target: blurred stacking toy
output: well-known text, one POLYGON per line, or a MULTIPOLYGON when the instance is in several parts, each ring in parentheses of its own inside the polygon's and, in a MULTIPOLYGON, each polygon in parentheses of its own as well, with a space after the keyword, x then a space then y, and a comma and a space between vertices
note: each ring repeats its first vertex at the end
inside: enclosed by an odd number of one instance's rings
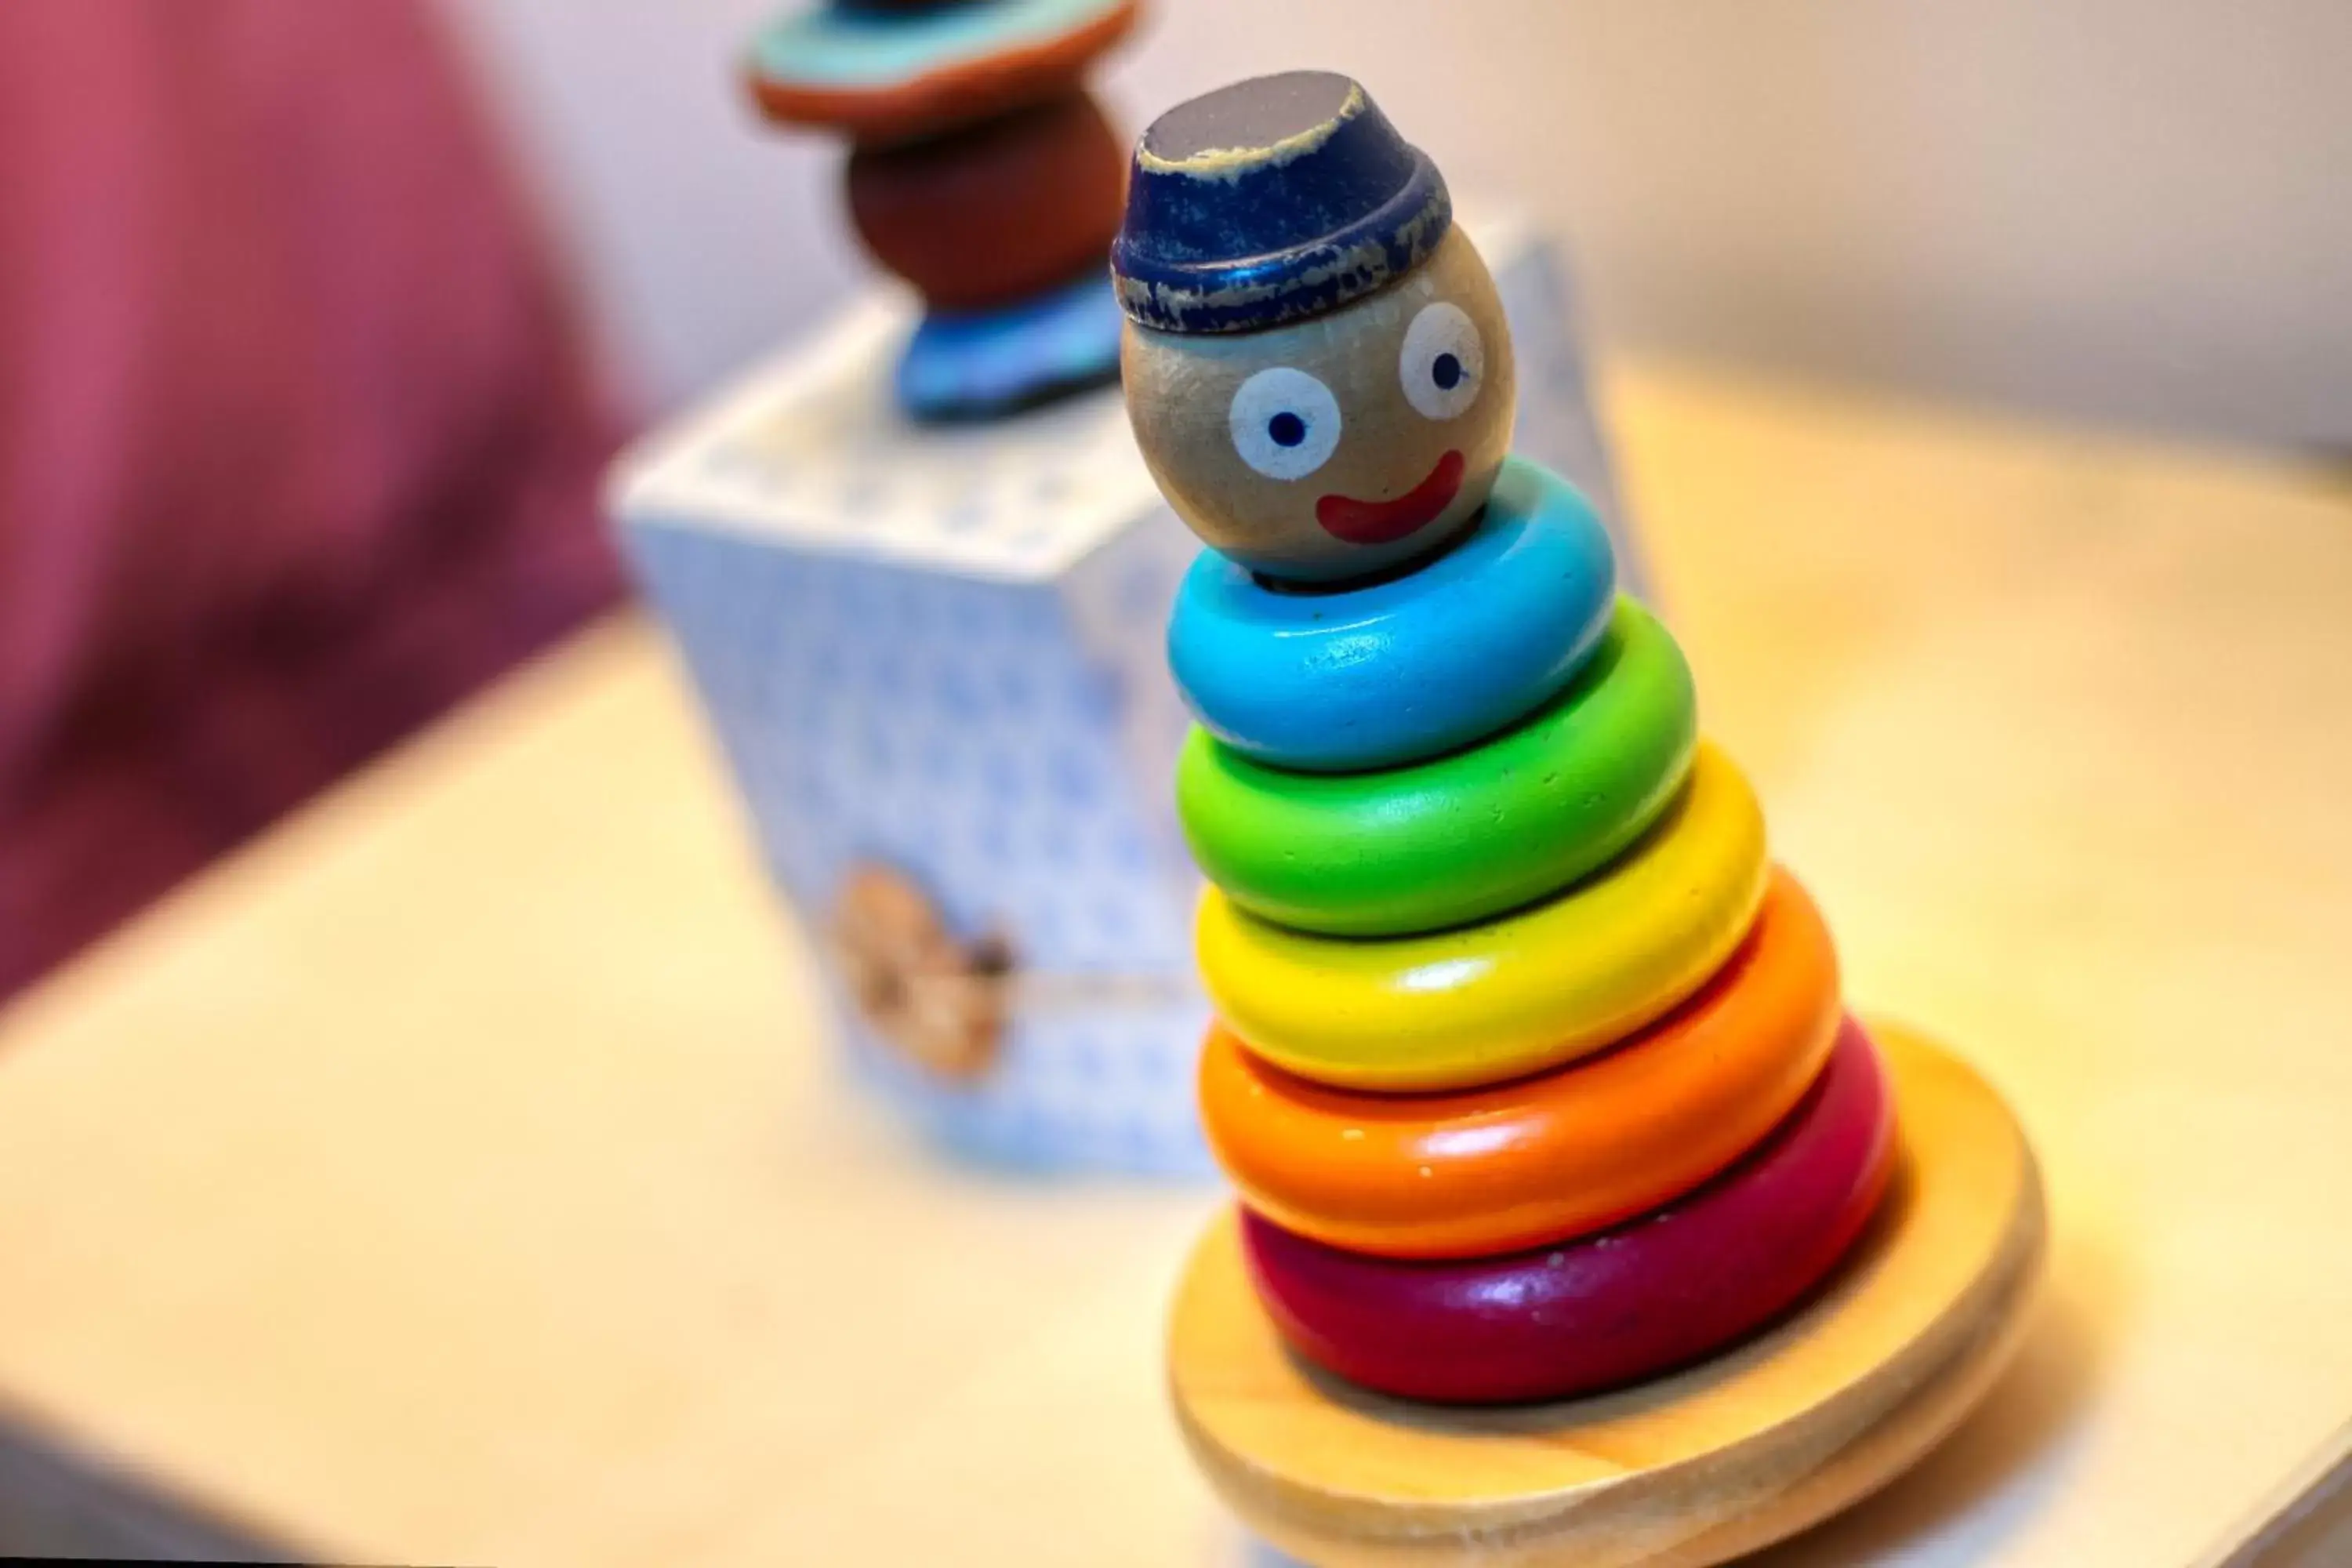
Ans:
POLYGON ((1134 26, 1136 0, 832 0, 772 24, 754 43, 749 81, 761 110, 779 124, 834 128, 853 140, 846 194, 856 229, 875 258, 921 293, 928 312, 900 357, 896 388, 902 406, 916 417, 950 419, 997 415, 1108 380, 1116 372, 1119 317, 1103 276, 1103 256, 1118 222, 1124 163, 1120 140, 1082 83, 1086 68, 1134 26))
POLYGON ((1154 122, 1136 150, 1114 260, 1129 414, 1146 464, 1176 513, 1211 546, 1181 585, 1168 639, 1177 681, 1199 721, 1177 767, 1181 826, 1212 885, 1198 910, 1195 952, 1215 1014, 1198 1079, 1207 1135, 1243 1200, 1194 1256, 1171 1329, 1171 1386, 1188 1442, 1223 1495, 1276 1544, 1314 1563, 1715 1563, 1793 1531, 1853 1500, 1919 1456, 1977 1399, 2015 1343, 2039 1267, 2044 1218, 2033 1159, 2000 1099, 1949 1055, 1847 1011, 1829 928, 1800 883, 1770 860, 1759 800, 1733 760, 1699 736, 1693 679, 1671 634, 1620 590, 1612 541, 1576 489, 1510 451, 1516 395, 1512 339, 1485 262, 1454 221, 1444 178, 1349 78, 1304 71, 1243 82, 1185 103, 1154 122))

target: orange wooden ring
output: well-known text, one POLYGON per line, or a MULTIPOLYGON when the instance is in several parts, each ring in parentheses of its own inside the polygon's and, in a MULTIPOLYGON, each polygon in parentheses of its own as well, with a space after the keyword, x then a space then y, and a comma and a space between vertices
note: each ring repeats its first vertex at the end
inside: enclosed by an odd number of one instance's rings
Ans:
POLYGON ((1787 870, 1775 868, 1758 921, 1730 961, 1692 999, 1605 1055, 1500 1086, 1433 1095, 1381 1095, 1311 1084, 1256 1058, 1221 1024, 1212 1026, 1200 1068, 1201 1103, 1211 1144, 1251 1207, 1286 1229, 1349 1250, 1395 1258, 1467 1258, 1534 1247, 1604 1227, 1666 1203, 1724 1169, 1769 1131, 1798 1102, 1828 1058, 1842 1016, 1835 947, 1816 907, 1787 870))
POLYGON ((1133 0, 1113 5, 1024 3, 981 7, 907 6, 907 19, 842 18, 837 8, 819 7, 787 16, 759 37, 746 68, 746 83, 763 115, 775 122, 839 129, 864 144, 916 140, 1055 96, 1075 87, 1093 62, 1133 31, 1139 11, 1133 0), (813 46, 837 61, 831 72, 811 71, 808 53, 813 46))

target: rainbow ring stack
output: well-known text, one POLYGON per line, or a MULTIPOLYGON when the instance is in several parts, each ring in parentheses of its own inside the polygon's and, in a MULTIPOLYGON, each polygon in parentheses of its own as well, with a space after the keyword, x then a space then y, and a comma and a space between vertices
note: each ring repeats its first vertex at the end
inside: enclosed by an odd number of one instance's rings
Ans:
MULTIPOLYGON (((1184 831, 1211 883, 1197 918, 1197 961, 1216 1011, 1198 1077, 1206 1132, 1244 1202, 1223 1240, 1289 1355, 1344 1382, 1297 1382, 1301 1398, 1525 1405, 1666 1382, 1800 1313, 1873 1234, 1903 1161, 1900 1076, 1842 999, 1835 945, 1804 887, 1770 859, 1758 797, 1733 761, 1699 735, 1693 677, 1671 634, 1618 590, 1609 536, 1582 497, 1549 471, 1509 455, 1515 367, 1500 301, 1433 166, 1347 77, 1307 71, 1244 82, 1183 104, 1151 125, 1136 150, 1112 273, 1128 320, 1121 361, 1138 444, 1173 510, 1209 545, 1182 584, 1169 633, 1171 668, 1198 721, 1176 779, 1184 831)), ((1187 1307, 1179 1303, 1175 1380, 1189 1436, 1245 1512, 1280 1514, 1282 1448, 1243 1454, 1213 1430, 1220 1369, 1184 1364, 1187 1307)), ((2021 1295, 2038 1246, 2040 1202, 2023 1145, 1995 1253, 2021 1295)))

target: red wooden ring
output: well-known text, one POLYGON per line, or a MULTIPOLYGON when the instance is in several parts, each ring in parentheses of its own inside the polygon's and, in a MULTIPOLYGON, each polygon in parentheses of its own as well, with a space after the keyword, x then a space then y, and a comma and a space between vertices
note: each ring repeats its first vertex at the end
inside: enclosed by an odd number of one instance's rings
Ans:
POLYGON ((1286 1342, 1307 1359, 1360 1385, 1402 1397, 1444 1403, 1502 1403, 1564 1398, 1649 1377, 1706 1355, 1757 1330, 1794 1304, 1827 1273, 1860 1235, 1884 1191, 1895 1159, 1894 1109, 1884 1066, 1859 1025, 1848 1017, 1827 1067, 1795 1110, 1740 1163, 1685 1197, 1614 1229, 1562 1245, 1486 1259, 1422 1263, 1345 1252, 1292 1234, 1244 1209, 1243 1247, 1258 1293, 1286 1342))

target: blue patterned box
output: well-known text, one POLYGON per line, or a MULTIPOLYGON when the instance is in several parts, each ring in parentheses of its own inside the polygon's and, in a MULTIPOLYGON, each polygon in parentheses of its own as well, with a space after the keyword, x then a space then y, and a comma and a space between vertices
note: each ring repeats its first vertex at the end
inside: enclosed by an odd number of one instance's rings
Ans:
MULTIPOLYGON (((613 503, 641 579, 677 639, 753 817, 769 867, 816 943, 853 1062, 951 1146, 980 1158, 1030 1166, 1190 1173, 1209 1169, 1193 1118, 1192 1059, 1205 1013, 1192 970, 1188 922, 1198 883, 1174 821, 1170 779, 1186 721, 1164 666, 1164 625, 1177 579, 1199 547, 1161 502, 1132 445, 1115 389, 982 427, 915 428, 894 412, 888 380, 908 310, 878 298, 642 445, 615 475, 613 503)), ((1566 280, 1549 247, 1524 224, 1467 226, 1492 265, 1515 332, 1521 401, 1517 447, 1586 487, 1616 527, 1613 487, 1591 411, 1566 280)))

